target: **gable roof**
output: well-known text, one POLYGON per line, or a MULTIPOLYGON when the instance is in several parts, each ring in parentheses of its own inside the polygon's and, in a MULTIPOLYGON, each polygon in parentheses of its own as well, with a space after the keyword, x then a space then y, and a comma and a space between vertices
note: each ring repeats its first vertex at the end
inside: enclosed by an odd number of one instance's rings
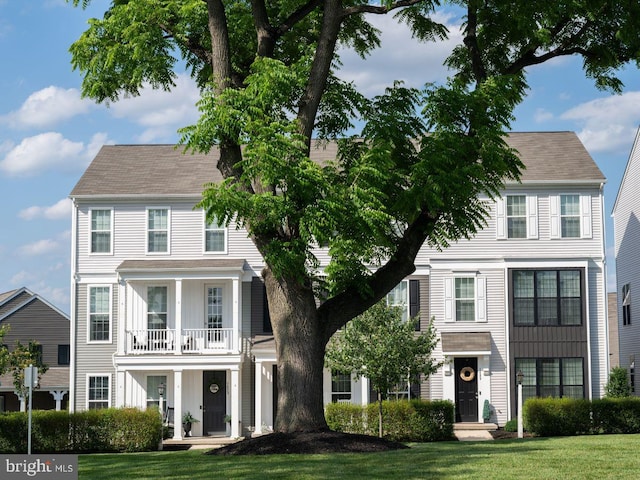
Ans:
MULTIPOLYGON (((623 190, 627 188, 627 183, 636 180, 631 178, 631 174, 630 171, 632 167, 632 164, 637 157, 636 153, 640 146, 640 127, 638 127, 630 153, 628 157, 623 176, 618 189, 612 210, 612 215, 615 216, 615 213, 618 207, 619 201, 622 194, 623 190)), ((629 189, 633 189, 633 184, 629 184, 629 189)))
MULTIPOLYGON (((223 176, 216 167, 220 152, 216 149, 207 154, 190 153, 183 154, 182 146, 168 145, 104 145, 69 195, 73 198, 92 197, 132 197, 171 196, 200 197, 205 183, 220 182, 223 176)), ((605 178, 574 132, 512 132, 506 137, 507 143, 518 151, 526 167, 521 178, 521 182, 603 182, 605 178)), ((311 152, 312 159, 318 162, 335 159, 338 145, 334 142, 325 143, 315 142, 311 152)))
POLYGON ((45 299, 39 295, 34 293, 25 287, 4 293, 0 293, 0 322, 1 322, 19 310, 37 300, 41 301, 43 303, 49 308, 55 311, 69 321, 70 317, 45 299))

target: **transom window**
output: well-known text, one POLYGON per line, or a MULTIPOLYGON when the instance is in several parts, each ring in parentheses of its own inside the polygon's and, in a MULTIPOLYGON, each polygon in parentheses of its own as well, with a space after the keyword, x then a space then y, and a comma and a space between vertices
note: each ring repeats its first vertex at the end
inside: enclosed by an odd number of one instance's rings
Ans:
POLYGON ((112 211, 109 209, 91 209, 90 244, 90 253, 111 253, 112 226, 112 211))
POLYGON ((110 286, 96 286, 89 288, 89 341, 110 341, 110 286))
POLYGON ((514 325, 519 326, 525 326, 582 325, 583 300, 581 270, 568 270, 516 270, 512 272, 513 313, 514 325))
POLYGON ((457 277, 454 284, 455 296, 455 317, 456 321, 476 321, 475 306, 475 279, 471 277, 457 277))
MULTIPOLYGON (((159 395, 158 388, 162 383, 165 387, 165 392, 168 390, 166 389, 167 381, 167 377, 163 375, 148 375, 147 378, 147 408, 154 407, 159 408, 159 395)), ((166 393, 165 393, 164 404, 166 407, 166 393)))
POLYGON ((205 252, 226 252, 226 228, 218 223, 216 218, 211 222, 207 222, 205 218, 205 252))
POLYGON ((526 199, 526 195, 508 195, 506 199, 507 234, 508 238, 527 238, 526 199))
POLYGON ((332 403, 340 403, 344 402, 347 403, 351 401, 351 374, 336 371, 332 371, 331 383, 332 399, 332 403))
POLYGON ((631 325, 631 305, 630 284, 628 283, 622 286, 622 307, 623 325, 631 325))
POLYGON ((109 376, 89 376, 88 395, 88 409, 101 409, 109 407, 109 376))
POLYGON ((386 297, 387 304, 388 306, 399 307, 402 311, 402 318, 405 322, 409 317, 409 294, 408 281, 402 281, 388 293, 386 297))
POLYGON ((147 251, 150 253, 168 253, 169 249, 169 208, 150 208, 148 211, 148 240, 147 251))
POLYGON ((580 196, 576 194, 566 194, 564 195, 560 195, 560 209, 561 231, 561 236, 564 238, 578 238, 581 236, 580 225, 580 196))
POLYGON ((147 288, 148 315, 147 326, 149 330, 163 330, 167 328, 168 295, 166 286, 152 286, 147 288))
POLYGON ((583 358, 522 358, 515 360, 515 369, 514 376, 520 370, 523 374, 523 399, 538 397, 554 397, 559 398, 564 397, 580 399, 584 397, 583 358))

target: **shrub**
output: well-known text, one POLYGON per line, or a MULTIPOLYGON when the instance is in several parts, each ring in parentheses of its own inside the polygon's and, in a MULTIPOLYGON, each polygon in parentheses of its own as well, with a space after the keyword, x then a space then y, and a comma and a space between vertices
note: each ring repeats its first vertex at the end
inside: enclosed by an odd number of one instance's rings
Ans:
POLYGON ((609 398, 618 398, 629 397, 631 394, 631 387, 626 369, 623 367, 614 367, 610 372, 608 381, 605 387, 605 396, 609 398))
POLYGON ((504 430, 508 432, 517 432, 518 428, 517 418, 510 420, 506 422, 504 426, 504 430))
POLYGON ((616 434, 621 433, 640 433, 640 398, 606 398, 592 401, 593 423, 593 427, 594 433, 616 434))
POLYGON ((523 410, 523 420, 525 429, 536 436, 566 436, 589 433, 591 432, 591 403, 587 400, 581 399, 559 398, 531 398, 526 401, 523 410))
MULTIPOLYGON (((409 401, 383 401, 383 429, 384 437, 391 440, 404 442, 413 441, 420 442, 449 440, 453 438, 453 429, 454 407, 450 401, 434 401, 413 400, 409 401)), ((325 413, 328 425, 333 430, 351 433, 360 433, 374 436, 378 436, 378 405, 374 403, 363 406, 344 403, 334 403, 327 405, 325 413)))

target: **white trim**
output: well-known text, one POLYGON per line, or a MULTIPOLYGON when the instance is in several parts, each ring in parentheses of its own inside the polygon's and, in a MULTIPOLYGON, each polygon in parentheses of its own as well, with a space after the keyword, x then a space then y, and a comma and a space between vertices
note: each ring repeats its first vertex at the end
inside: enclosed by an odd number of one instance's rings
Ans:
POLYGON ((146 255, 158 256, 161 255, 171 255, 171 207, 167 206, 147 206, 146 209, 145 222, 145 226, 144 230, 145 234, 145 251, 146 255), (149 251, 149 214, 150 210, 167 210, 167 250, 160 252, 149 251))
POLYGON ((112 284, 88 284, 86 291, 86 340, 87 344, 113 344, 113 291, 112 284), (106 287, 109 289, 109 309, 108 313, 109 317, 109 340, 91 340, 91 321, 90 323, 91 315, 90 303, 91 289, 94 288, 103 288, 106 287))
POLYGON ((114 207, 95 207, 93 208, 89 208, 88 213, 88 243, 87 247, 89 256, 109 256, 113 255, 114 249, 114 243, 115 239, 114 230, 114 207), (110 237, 110 248, 108 252, 92 252, 92 236, 93 232, 92 227, 92 215, 94 211, 110 211, 110 231, 109 229, 110 237))
POLYGON ((90 378, 107 377, 108 381, 108 387, 107 408, 112 407, 112 385, 113 381, 112 378, 111 373, 86 373, 86 380, 85 393, 86 391, 85 400, 85 409, 89 410, 90 401, 89 396, 90 382, 90 378))
POLYGON ((71 256, 70 263, 70 361, 69 370, 70 374, 69 391, 68 408, 70 413, 74 413, 76 409, 76 388, 75 384, 77 380, 76 373, 76 363, 75 359, 76 355, 77 334, 76 325, 78 318, 76 299, 77 289, 77 245, 76 236, 77 238, 78 207, 75 199, 72 199, 72 214, 71 256))

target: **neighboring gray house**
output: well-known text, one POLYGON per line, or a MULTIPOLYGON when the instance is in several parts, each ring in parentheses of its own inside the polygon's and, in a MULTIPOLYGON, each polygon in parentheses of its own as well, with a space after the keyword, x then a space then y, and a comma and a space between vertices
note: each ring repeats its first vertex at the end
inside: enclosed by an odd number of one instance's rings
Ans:
MULTIPOLYGON (((264 262, 244 230, 207 223, 203 211, 195 209, 204 183, 220 181, 215 150, 209 155, 183 155, 172 145, 104 146, 69 195, 73 202, 72 243, 72 350, 71 411, 124 405, 142 408, 159 403, 158 385, 166 384, 166 401, 178 419, 187 410, 201 421, 193 426, 194 436, 220 433, 235 436, 264 432, 274 425, 277 389, 275 352, 260 273, 264 262), (225 414, 234 420, 225 426, 225 414)), ((441 341, 436 354, 446 365, 421 385, 409 386, 393 393, 399 397, 445 398, 456 402, 458 421, 481 422, 484 399, 492 403, 492 420, 502 424, 515 415, 515 373, 521 368, 525 374, 525 394, 600 397, 608 370, 602 190, 604 177, 573 132, 511 133, 507 142, 518 149, 527 168, 520 183, 509 183, 502 198, 490 204, 492 214, 487 226, 473 240, 457 242, 441 253, 423 246, 416 261, 416 271, 389 294, 388 302, 403 306, 408 316, 419 312, 422 327, 433 317, 441 341)), ((336 401, 367 403, 372 397, 366 379, 357 382, 348 376, 325 372, 325 403, 336 401)), ((318 162, 336 157, 336 144, 312 149, 312 158, 318 162)), ((317 251, 322 266, 329 262, 326 250, 317 251)), ((183 435, 177 428, 174 439, 183 435)))
POLYGON ((617 302, 619 337, 619 353, 620 365, 628 370, 633 393, 640 396, 640 381, 635 374, 635 362, 640 359, 640 318, 638 314, 640 278, 640 128, 636 135, 628 160, 613 209, 616 268, 617 302))
MULTIPOLYGON (((7 325, 11 328, 2 341, 11 352, 17 340, 26 345, 29 341, 36 340, 41 344, 43 361, 50 368, 41 378, 40 385, 34 392, 32 404, 34 409, 66 409, 69 397, 70 359, 70 324, 69 317, 42 297, 25 288, 22 288, 0 294, 0 325, 7 325)), ((12 375, 8 373, 0 377, 0 412, 25 410, 26 402, 15 394, 12 375)))

